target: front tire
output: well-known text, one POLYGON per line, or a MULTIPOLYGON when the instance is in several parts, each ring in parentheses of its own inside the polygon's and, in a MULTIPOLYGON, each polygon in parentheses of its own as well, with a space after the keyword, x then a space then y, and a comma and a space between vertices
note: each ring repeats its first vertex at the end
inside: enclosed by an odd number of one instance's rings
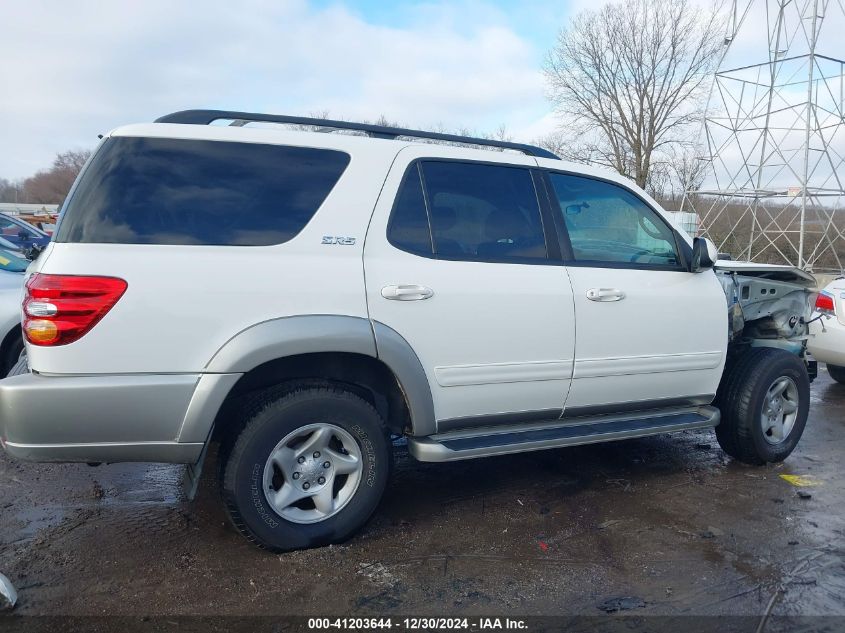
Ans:
POLYGON ((793 354, 774 348, 754 348, 741 357, 724 378, 717 403, 721 411, 721 422, 716 428, 717 439, 723 450, 737 460, 754 465, 783 461, 791 454, 800 439, 806 424, 809 407, 809 378, 803 361, 793 354))
POLYGON ((344 389, 329 386, 305 388, 287 391, 282 387, 263 392, 251 400, 245 413, 246 423, 227 455, 223 470, 222 495, 231 520, 241 533, 259 546, 277 552, 314 547, 346 540, 364 525, 377 507, 387 483, 392 459, 392 446, 381 417, 367 401, 344 389))
POLYGON ((845 384, 845 367, 833 365, 828 363, 826 366, 829 374, 832 379, 837 382, 841 384, 845 384))

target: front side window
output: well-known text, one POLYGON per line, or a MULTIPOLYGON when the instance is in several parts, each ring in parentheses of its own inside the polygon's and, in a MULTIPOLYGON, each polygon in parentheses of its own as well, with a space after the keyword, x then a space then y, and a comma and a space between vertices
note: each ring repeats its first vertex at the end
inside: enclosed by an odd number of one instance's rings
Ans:
POLYGON ((308 223, 339 180, 350 159, 347 154, 332 150, 260 144, 163 138, 116 137, 106 141, 92 160, 64 209, 57 237, 57 242, 254 246, 279 244, 293 238, 308 223))
POLYGON ((584 177, 565 174, 551 173, 549 177, 560 207, 560 212, 570 240, 575 262, 591 263, 627 263, 640 265, 677 268, 680 264, 674 233, 656 212, 630 191, 616 184, 584 177))

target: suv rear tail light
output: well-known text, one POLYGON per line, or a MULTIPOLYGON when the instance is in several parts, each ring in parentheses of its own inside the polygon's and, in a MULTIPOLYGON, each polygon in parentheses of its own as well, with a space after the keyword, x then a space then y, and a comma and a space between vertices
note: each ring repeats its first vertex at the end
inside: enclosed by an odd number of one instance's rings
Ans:
POLYGON ((41 346, 54 346, 67 344, 77 340, 93 328, 118 301, 127 288, 127 282, 119 278, 92 276, 56 275, 35 273, 27 281, 23 309, 24 314, 23 331, 26 338, 31 344, 41 346))
POLYGON ((821 312, 835 313, 835 305, 833 296, 823 291, 818 294, 815 305, 815 309, 821 312))

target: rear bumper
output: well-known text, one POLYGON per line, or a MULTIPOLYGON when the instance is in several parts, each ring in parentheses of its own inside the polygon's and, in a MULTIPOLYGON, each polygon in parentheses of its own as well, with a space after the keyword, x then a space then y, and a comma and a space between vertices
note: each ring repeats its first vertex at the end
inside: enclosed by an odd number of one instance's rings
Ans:
POLYGON ((197 462, 202 452, 203 443, 159 442, 68 444, 26 444, 8 441, 0 441, 6 452, 16 459, 39 462, 79 462, 92 463, 141 462, 157 462, 183 464, 192 464, 197 462))
POLYGON ((810 335, 807 346, 813 357, 818 361, 840 366, 845 366, 845 328, 834 318, 826 319, 823 316, 823 320, 812 322, 809 327, 810 335))
MULTIPOLYGON (((192 427, 194 437, 183 437, 185 422, 207 402, 197 403, 194 396, 198 391, 204 396, 209 389, 197 389, 202 377, 198 375, 125 375, 90 376, 49 376, 29 373, 0 380, 0 444, 13 457, 36 461, 105 462, 128 461, 193 463, 199 458, 207 435, 198 434, 192 427)), ((206 431, 212 426, 208 420, 206 431)))

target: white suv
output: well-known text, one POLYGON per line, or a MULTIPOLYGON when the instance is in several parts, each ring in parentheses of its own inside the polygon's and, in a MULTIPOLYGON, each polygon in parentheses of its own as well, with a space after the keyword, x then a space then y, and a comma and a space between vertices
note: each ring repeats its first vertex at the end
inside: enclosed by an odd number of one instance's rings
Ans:
POLYGON ((25 459, 86 462, 153 461, 192 464, 195 477, 210 441, 219 441, 220 482, 233 524, 258 545, 281 551, 340 541, 361 527, 379 503, 390 469, 393 436, 405 436, 412 456, 424 461, 447 461, 713 427, 724 450, 742 461, 757 464, 785 459, 797 444, 807 419, 809 379, 804 353, 813 279, 797 269, 719 262, 726 272, 714 274, 715 248, 703 238, 692 241, 669 222, 657 203, 627 180, 603 171, 561 161, 538 147, 368 125, 235 112, 187 111, 115 130, 104 139, 70 192, 55 239, 29 270, 23 307, 28 364, 0 383, 0 438, 8 453, 25 459), (279 125, 314 126, 318 131, 292 131, 279 125))

